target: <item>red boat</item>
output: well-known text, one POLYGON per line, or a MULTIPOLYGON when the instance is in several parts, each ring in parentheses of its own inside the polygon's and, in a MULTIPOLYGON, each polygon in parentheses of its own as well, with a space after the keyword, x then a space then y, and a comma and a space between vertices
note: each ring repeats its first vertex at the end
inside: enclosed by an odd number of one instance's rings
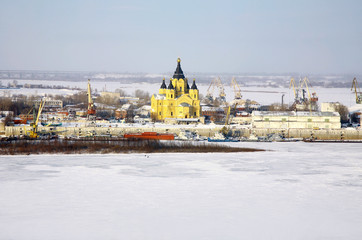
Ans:
POLYGON ((154 132, 143 132, 143 133, 125 134, 124 133, 124 138, 144 139, 164 140, 174 140, 174 135, 172 134, 165 134, 154 132))

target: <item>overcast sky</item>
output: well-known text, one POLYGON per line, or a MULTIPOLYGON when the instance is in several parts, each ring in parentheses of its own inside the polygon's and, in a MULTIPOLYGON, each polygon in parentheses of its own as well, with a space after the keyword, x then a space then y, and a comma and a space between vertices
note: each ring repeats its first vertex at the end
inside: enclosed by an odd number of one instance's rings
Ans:
POLYGON ((358 0, 249 0, 225 0, 215 1, 181 0, 177 1, 167 0, 101 0, 97 1, 71 0, 52 1, 48 0, 0 0, 0 70, 37 70, 143 72, 160 73, 175 70, 177 57, 181 58, 184 72, 274 73, 294 72, 307 74, 318 73, 335 73, 362 74, 362 1, 358 0))

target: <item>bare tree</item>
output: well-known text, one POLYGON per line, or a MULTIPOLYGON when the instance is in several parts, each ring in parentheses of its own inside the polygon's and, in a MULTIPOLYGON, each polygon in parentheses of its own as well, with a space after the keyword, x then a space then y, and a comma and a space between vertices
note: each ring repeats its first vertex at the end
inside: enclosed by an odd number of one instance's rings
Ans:
POLYGON ((348 121, 348 116, 349 112, 348 107, 344 106, 346 105, 340 104, 336 104, 335 107, 335 111, 339 113, 340 115, 341 123, 347 123, 348 121))
POLYGON ((122 89, 119 88, 114 91, 120 93, 121 98, 122 97, 127 96, 126 92, 122 89))

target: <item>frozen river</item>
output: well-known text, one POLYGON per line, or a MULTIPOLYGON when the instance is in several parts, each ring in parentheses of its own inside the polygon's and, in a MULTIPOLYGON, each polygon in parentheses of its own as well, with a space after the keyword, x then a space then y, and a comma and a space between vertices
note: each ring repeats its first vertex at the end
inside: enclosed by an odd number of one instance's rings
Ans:
POLYGON ((222 239, 362 239, 362 144, 308 143, 234 143, 238 145, 268 149, 272 151, 245 153, 183 154, 146 154, 76 155, 0 156, 0 239, 30 240, 55 239, 156 239, 198 239, 211 240, 222 239))

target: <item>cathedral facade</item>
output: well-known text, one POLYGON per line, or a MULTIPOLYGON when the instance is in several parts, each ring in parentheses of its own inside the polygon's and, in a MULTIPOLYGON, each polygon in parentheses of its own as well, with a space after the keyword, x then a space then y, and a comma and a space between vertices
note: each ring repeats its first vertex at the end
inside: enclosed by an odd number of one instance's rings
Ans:
POLYGON ((177 118, 181 119, 194 118, 199 118, 201 113, 199 95, 199 90, 198 90, 194 78, 191 88, 189 87, 188 80, 184 75, 181 66, 181 61, 178 57, 177 63, 177 67, 175 72, 168 85, 167 86, 164 78, 158 94, 153 94, 151 98, 151 118, 155 121, 163 121, 167 118, 177 118))

